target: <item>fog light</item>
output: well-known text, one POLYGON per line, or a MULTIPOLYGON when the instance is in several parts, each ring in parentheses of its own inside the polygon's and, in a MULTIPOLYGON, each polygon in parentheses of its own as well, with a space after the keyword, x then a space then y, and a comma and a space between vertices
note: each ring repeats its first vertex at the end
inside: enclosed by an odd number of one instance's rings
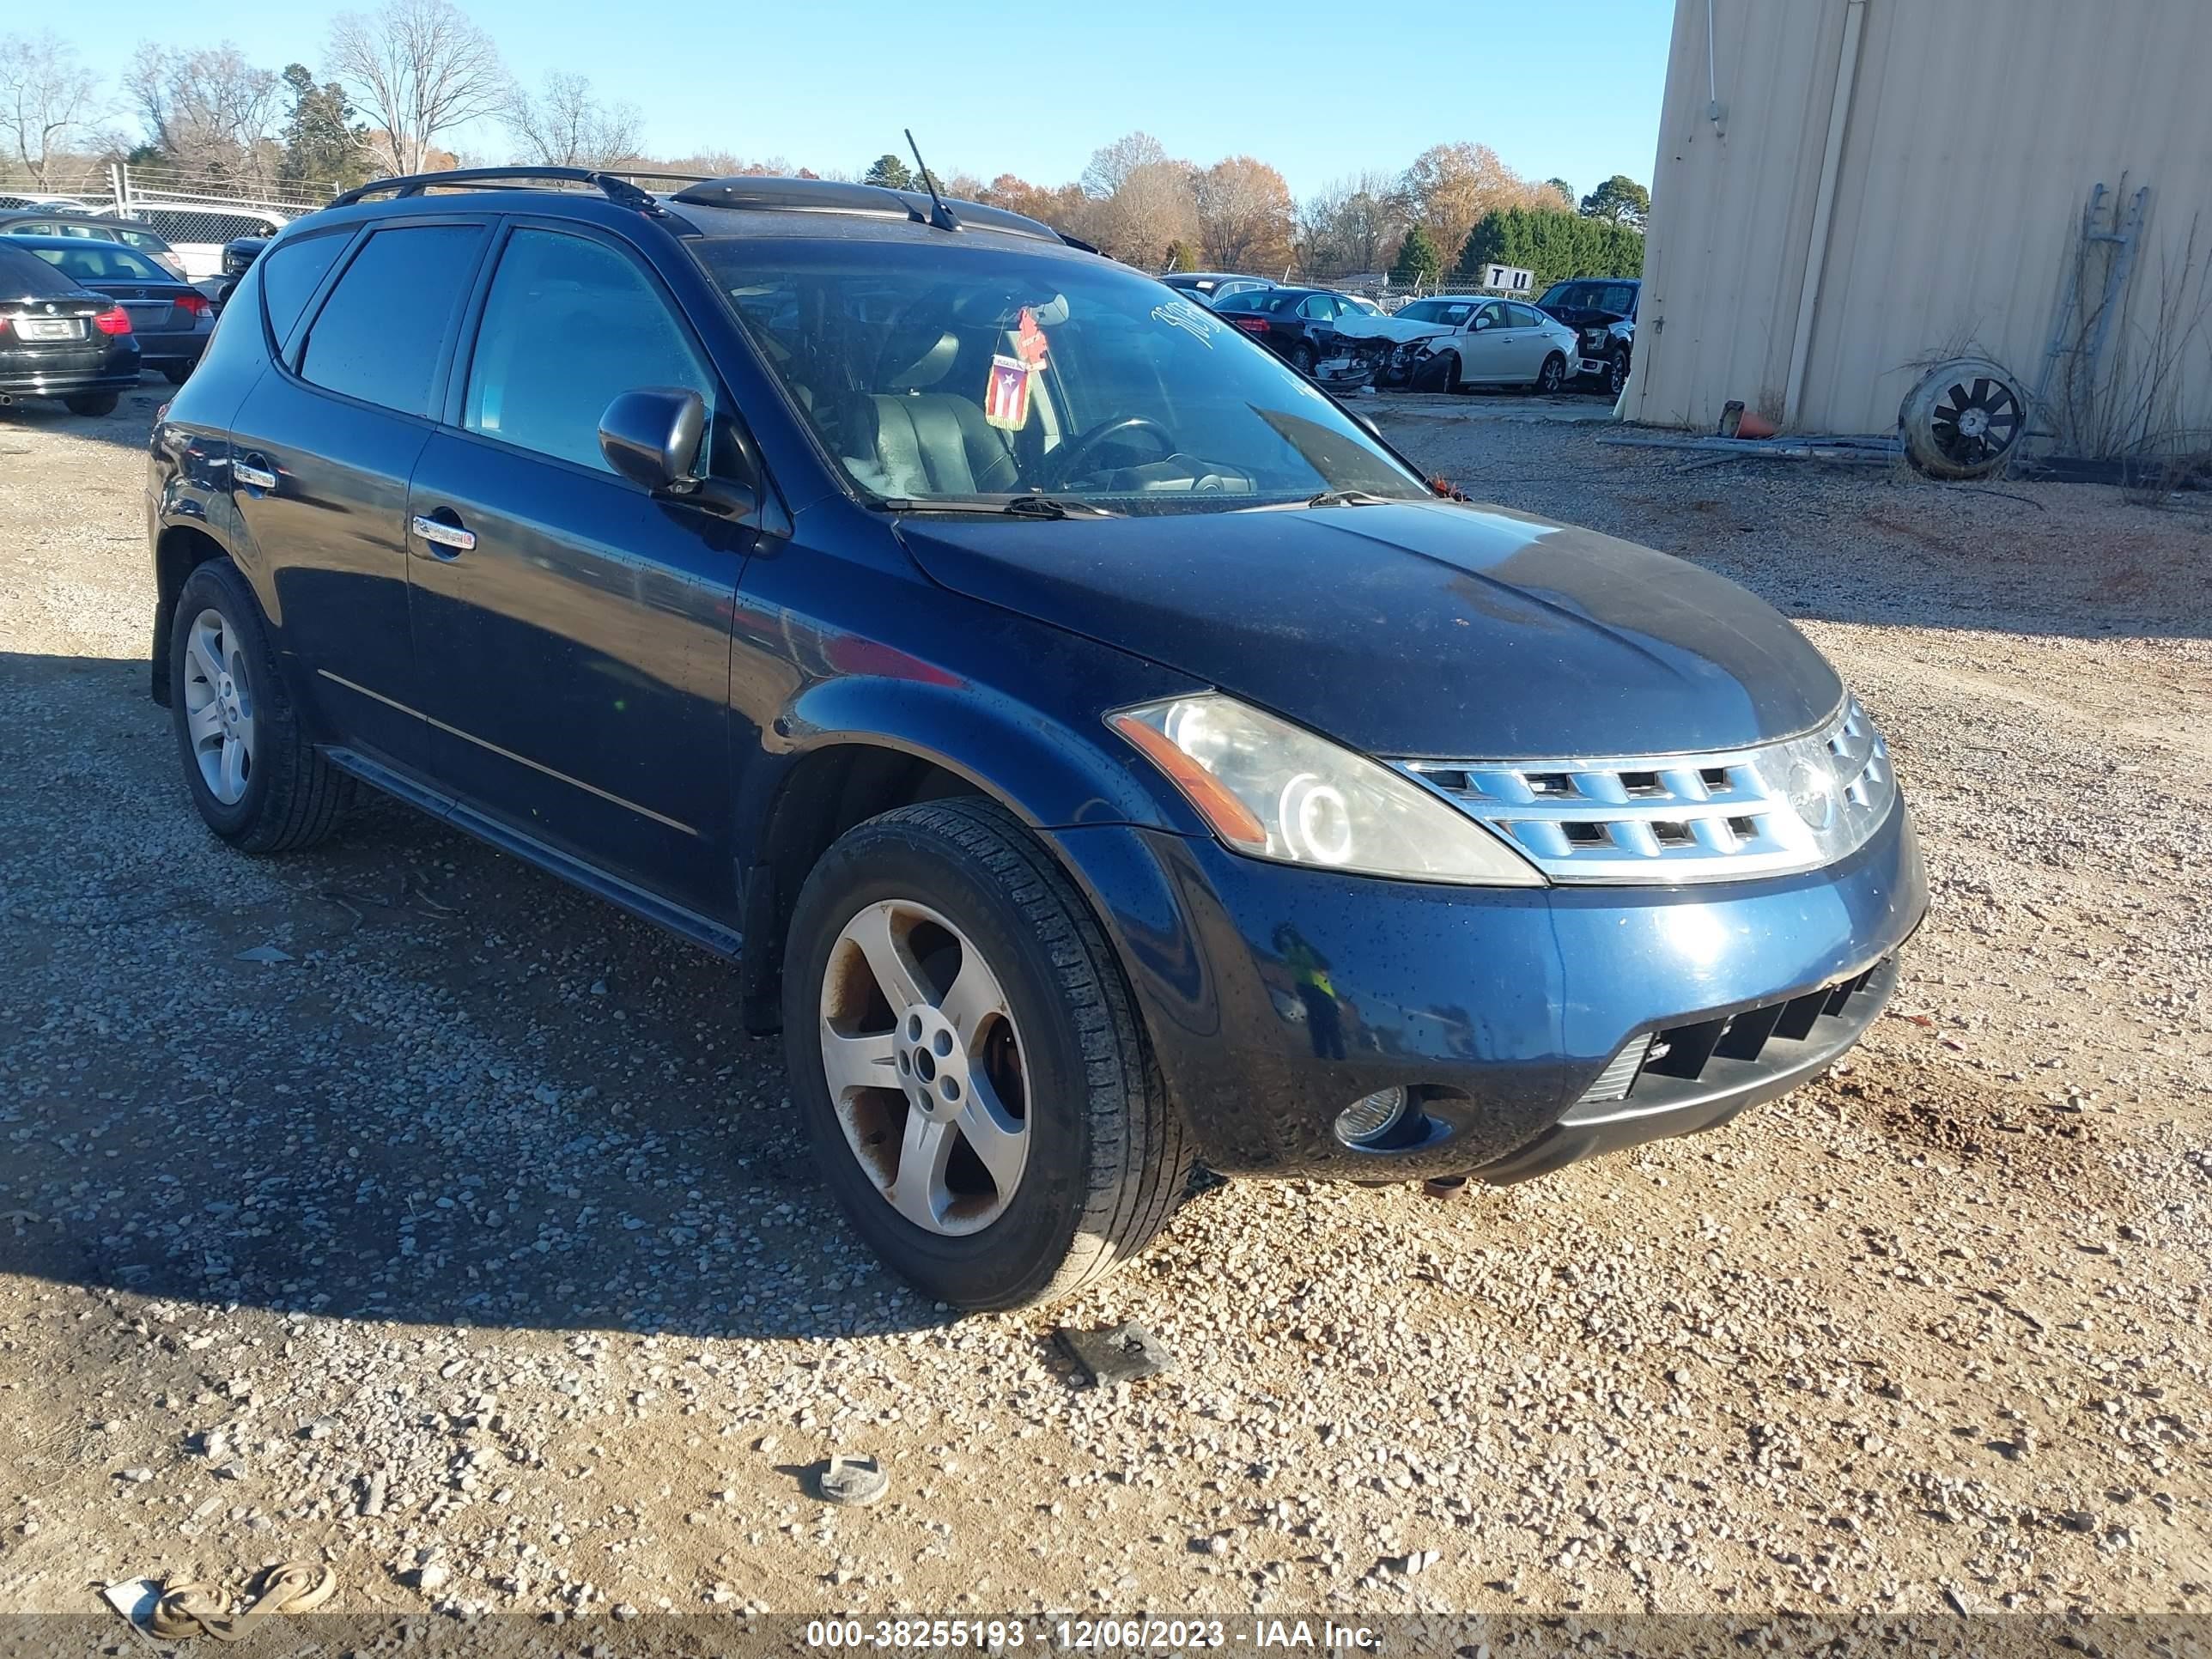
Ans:
POLYGON ((1334 1131, 1340 1139, 1354 1147, 1373 1146, 1401 1122, 1411 1105, 1406 1088, 1395 1086, 1377 1091, 1358 1100, 1340 1112, 1335 1121, 1334 1131))

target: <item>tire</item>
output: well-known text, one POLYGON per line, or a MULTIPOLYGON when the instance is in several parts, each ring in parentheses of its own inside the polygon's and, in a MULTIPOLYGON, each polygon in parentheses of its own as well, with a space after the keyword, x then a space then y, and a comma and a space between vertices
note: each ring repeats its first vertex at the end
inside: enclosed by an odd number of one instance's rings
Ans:
POLYGON ((1461 360, 1455 352, 1443 354, 1443 389, 1447 393, 1456 395, 1470 390, 1461 378, 1461 360))
POLYGON ((1559 393, 1566 377, 1566 368, 1564 357, 1556 352, 1548 356, 1542 364, 1534 388, 1540 394, 1549 396, 1559 393))
POLYGON ((1631 365, 1629 356, 1626 353, 1615 353, 1608 360, 1605 385, 1607 394, 1617 400, 1625 388, 1631 365))
POLYGON ((1188 1180, 1192 1155, 1181 1118, 1158 1073, 1118 961, 1079 891, 1017 819, 994 804, 963 798, 902 808, 865 822, 839 839, 807 877, 787 937, 782 991, 784 1040, 793 1091, 826 1183, 861 1238, 926 1296, 965 1310, 1002 1310, 1051 1302, 1085 1288, 1139 1252, 1165 1222, 1188 1180), (913 998, 896 1008, 863 939, 900 961, 913 998), (951 1080, 963 1106, 957 1120, 933 1092, 951 1080), (825 1047, 837 1040, 868 1045, 825 1060, 825 1047), (1001 1184, 976 1148, 986 1146, 1011 1178, 1001 1184), (981 980, 963 979, 972 961, 985 968, 981 980), (950 1002, 965 1030, 939 1012, 950 1002), (906 1176, 910 1154, 922 1179, 906 1176), (931 1164, 927 1146, 947 1146, 931 1164))
POLYGON ((1289 362, 1297 372, 1310 378, 1313 374, 1317 362, 1317 357, 1314 348, 1309 342, 1300 341, 1293 345, 1289 362))
POLYGON ((119 394, 113 392, 70 395, 63 399, 70 412, 81 416, 94 417, 104 416, 113 412, 119 404, 119 394))
POLYGON ((352 783, 308 743, 276 668, 256 601, 246 582, 228 560, 216 558, 194 568, 185 581, 172 619, 168 668, 172 720, 188 789, 210 830, 242 852, 262 854, 295 850, 322 842, 336 827, 352 799, 352 783), (234 766, 228 761, 233 738, 241 740, 245 758, 234 766), (213 747, 213 764, 204 769, 202 753, 213 747), (217 626, 210 632, 203 626, 210 617, 217 626), (224 704, 234 718, 223 720, 224 704))
POLYGON ((160 366, 160 371, 170 385, 182 386, 188 380, 197 364, 188 362, 167 362, 160 366))

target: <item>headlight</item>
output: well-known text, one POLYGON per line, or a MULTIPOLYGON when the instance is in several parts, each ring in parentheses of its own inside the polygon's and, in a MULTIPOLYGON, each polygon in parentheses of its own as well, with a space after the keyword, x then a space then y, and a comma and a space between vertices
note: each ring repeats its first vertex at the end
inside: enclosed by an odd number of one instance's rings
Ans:
POLYGON ((1540 886, 1545 878, 1496 835, 1389 768, 1221 694, 1210 693, 1148 704, 1111 714, 1108 721, 1172 781, 1219 836, 1234 849, 1258 858, 1371 875, 1474 885, 1540 886))

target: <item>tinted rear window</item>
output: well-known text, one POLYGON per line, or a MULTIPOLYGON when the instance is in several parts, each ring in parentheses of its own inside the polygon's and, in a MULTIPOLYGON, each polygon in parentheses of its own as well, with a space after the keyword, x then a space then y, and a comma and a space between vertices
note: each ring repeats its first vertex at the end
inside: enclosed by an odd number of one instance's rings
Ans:
POLYGON ((481 230, 474 226, 428 225, 387 228, 376 232, 351 262, 311 326, 300 372, 307 380, 331 390, 409 414, 427 415, 432 383, 444 339, 470 276, 481 230))
POLYGON ((141 254, 120 245, 77 237, 68 247, 39 247, 32 249, 39 257, 81 283, 153 282, 167 283, 173 281, 170 275, 141 254))
POLYGON ((288 339, 304 307, 335 259, 349 241, 349 234, 341 232, 307 238, 282 245, 260 260, 262 292, 270 331, 280 346, 288 339))
POLYGON ((78 293, 79 285, 61 271, 23 248, 0 244, 0 298, 48 297, 78 293))

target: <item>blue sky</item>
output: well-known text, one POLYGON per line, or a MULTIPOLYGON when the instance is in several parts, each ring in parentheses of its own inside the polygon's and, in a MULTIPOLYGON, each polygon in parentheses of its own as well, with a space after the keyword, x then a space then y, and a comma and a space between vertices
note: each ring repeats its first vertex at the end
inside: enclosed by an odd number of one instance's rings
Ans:
MULTIPOLYGON (((1577 0, 1571 10, 1475 0, 1451 7, 1354 5, 1319 0, 1115 0, 1073 5, 819 0, 819 3, 657 8, 524 0, 461 0, 526 83, 556 70, 586 74, 603 99, 640 106, 653 151, 667 155, 715 149, 852 172, 900 143, 899 128, 911 125, 938 173, 1012 171, 1046 185, 1075 178, 1094 149, 1134 128, 1152 131, 1172 154, 1203 163, 1246 152, 1279 167, 1300 198, 1335 178, 1369 167, 1399 169, 1431 143, 1486 142, 1520 173, 1564 177, 1583 191, 1616 171, 1650 182, 1673 0, 1577 0)), ((172 0, 104 0, 97 7, 38 9, 100 71, 112 76, 141 40, 190 46, 229 39, 271 68, 295 59, 319 67, 330 7, 283 0, 228 0, 220 7, 179 7, 172 0)), ((504 136, 495 130, 464 134, 459 148, 503 160, 504 136)))

